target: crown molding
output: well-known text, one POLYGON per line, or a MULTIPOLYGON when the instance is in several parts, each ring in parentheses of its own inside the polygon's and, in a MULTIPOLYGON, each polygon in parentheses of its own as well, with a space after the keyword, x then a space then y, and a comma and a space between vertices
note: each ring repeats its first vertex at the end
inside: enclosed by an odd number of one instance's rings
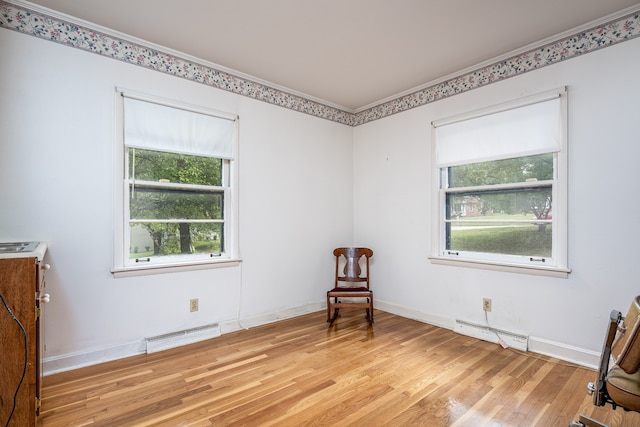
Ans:
POLYGON ((40 6, 20 0, 0 0, 0 28, 4 28, 67 46, 182 78, 272 104, 325 119, 352 126, 355 118, 353 112, 346 108, 294 91, 237 71, 137 38, 40 6))
POLYGON ((500 81, 551 65, 635 38, 640 37, 640 4, 581 27, 524 47, 517 50, 447 76, 441 79, 391 97, 355 111, 356 119, 354 126, 376 120, 500 81))
POLYGON ((355 110, 349 109, 269 82, 250 75, 161 46, 21 0, 0 0, 0 28, 11 30, 178 77, 289 109, 350 126, 357 126, 370 122, 537 69, 551 65, 638 37, 640 33, 640 4, 592 22, 465 69, 355 110))
POLYGON ((581 33, 597 30, 601 27, 619 19, 640 12, 640 3, 634 6, 629 7, 617 12, 563 32, 492 58, 433 80, 373 102, 367 105, 356 108, 353 112, 357 114, 380 105, 429 88, 430 87, 452 80, 461 75, 465 75, 474 71, 482 69, 488 66, 502 62, 526 53, 558 42, 564 40, 581 33))
POLYGON ((27 1, 19 0, 0 0, 0 3, 8 3, 26 7, 30 10, 65 22, 73 23, 77 25, 106 35, 119 40, 124 40, 136 45, 147 47, 154 50, 164 52, 177 58, 181 58, 187 61, 200 64, 205 66, 237 77, 258 84, 274 88, 279 91, 303 98, 340 110, 352 113, 355 111, 347 107, 337 104, 282 86, 243 72, 175 50, 165 46, 154 43, 75 17, 27 1))

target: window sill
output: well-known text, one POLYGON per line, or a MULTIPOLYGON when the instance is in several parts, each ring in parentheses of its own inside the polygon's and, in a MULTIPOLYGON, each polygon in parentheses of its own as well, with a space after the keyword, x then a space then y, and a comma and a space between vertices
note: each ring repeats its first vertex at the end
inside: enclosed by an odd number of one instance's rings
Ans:
POLYGON ((429 256, 431 263, 436 264, 470 268, 475 268, 488 270, 499 271, 543 276, 559 278, 567 278, 571 270, 566 268, 526 265, 508 264, 504 263, 474 260, 462 260, 436 256, 429 256))
POLYGON ((236 267, 241 263, 242 259, 224 259, 226 260, 206 261, 196 261, 177 264, 163 264, 136 266, 112 268, 111 272, 115 278, 119 278, 169 273, 198 270, 231 267, 236 267))

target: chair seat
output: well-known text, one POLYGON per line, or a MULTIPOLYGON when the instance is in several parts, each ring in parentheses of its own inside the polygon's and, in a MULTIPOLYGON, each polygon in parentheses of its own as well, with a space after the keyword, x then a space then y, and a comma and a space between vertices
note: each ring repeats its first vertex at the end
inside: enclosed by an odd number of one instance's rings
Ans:
POLYGON ((617 404, 629 410, 636 411, 640 411, 640 370, 633 374, 628 374, 619 367, 615 365, 609 372, 607 376, 607 390, 610 396, 613 400, 617 404))
POLYGON ((340 293, 341 292, 366 292, 371 293, 371 290, 365 287, 336 287, 329 291, 327 291, 331 293, 336 292, 340 293))

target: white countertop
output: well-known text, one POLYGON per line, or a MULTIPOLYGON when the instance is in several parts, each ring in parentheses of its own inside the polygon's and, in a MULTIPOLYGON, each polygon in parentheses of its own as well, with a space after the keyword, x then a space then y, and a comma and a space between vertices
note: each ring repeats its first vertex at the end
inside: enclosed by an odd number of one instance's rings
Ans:
MULTIPOLYGON (((47 244, 44 242, 38 242, 37 247, 32 251, 28 252, 24 251, 10 252, 0 252, 0 259, 15 258, 25 258, 36 257, 40 261, 42 261, 46 252, 47 248, 47 244)), ((2 242, 0 242, 0 246, 2 246, 2 242)))

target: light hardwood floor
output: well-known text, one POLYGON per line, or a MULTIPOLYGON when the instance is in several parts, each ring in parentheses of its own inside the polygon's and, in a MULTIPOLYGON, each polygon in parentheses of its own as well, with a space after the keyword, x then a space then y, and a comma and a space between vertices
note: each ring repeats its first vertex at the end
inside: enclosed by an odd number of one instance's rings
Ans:
POLYGON ((565 426, 581 412, 620 427, 640 426, 640 414, 594 407, 585 385, 594 379, 596 372, 553 359, 528 356, 440 328, 378 311, 374 327, 368 326, 363 310, 345 310, 330 329, 325 322, 325 311, 221 336, 207 341, 150 355, 144 355, 45 377, 41 421, 43 426, 290 426, 565 426))

